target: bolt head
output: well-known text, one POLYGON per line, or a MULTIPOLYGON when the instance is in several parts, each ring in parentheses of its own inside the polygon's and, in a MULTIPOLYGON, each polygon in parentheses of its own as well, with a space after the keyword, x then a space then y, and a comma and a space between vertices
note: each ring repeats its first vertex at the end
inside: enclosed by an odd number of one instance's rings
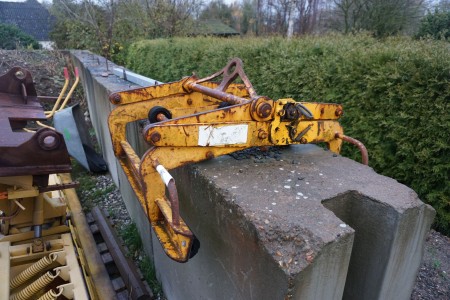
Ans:
POLYGON ((269 117, 272 111, 272 106, 268 103, 260 103, 257 108, 257 112, 258 116, 262 118, 266 118, 269 117))
POLYGON ((22 70, 18 70, 15 74, 15 75, 17 79, 22 80, 25 78, 25 74, 22 70))
POLYGON ((339 108, 337 108, 335 112, 335 114, 337 117, 341 117, 343 114, 343 110, 339 108))
POLYGON ((156 132, 155 132, 151 134, 150 138, 151 142, 155 143, 160 141, 161 137, 160 133, 156 132))
POLYGON ((308 142, 306 138, 302 137, 300 140, 300 143, 303 144, 307 144, 308 142))
POLYGON ((121 101, 121 95, 119 94, 115 94, 111 97, 111 101, 115 104, 119 104, 121 101))
POLYGON ((258 137, 261 139, 266 139, 268 136, 267 132, 263 131, 261 131, 258 133, 258 137))

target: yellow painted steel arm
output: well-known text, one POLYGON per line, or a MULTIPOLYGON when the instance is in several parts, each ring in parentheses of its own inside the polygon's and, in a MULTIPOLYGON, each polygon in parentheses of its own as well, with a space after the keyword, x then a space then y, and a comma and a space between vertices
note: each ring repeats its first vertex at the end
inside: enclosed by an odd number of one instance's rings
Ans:
POLYGON ((176 261, 186 262, 192 254, 190 249, 195 243, 195 237, 180 215, 175 182, 168 171, 174 168, 256 146, 268 146, 313 143, 326 143, 331 151, 339 153, 343 139, 349 140, 338 121, 343 111, 341 105, 310 102, 297 102, 292 99, 281 99, 277 101, 257 95, 242 68, 242 62, 238 59, 233 59, 224 69, 202 80, 192 76, 177 82, 116 93, 110 95, 110 101, 118 106, 109 115, 109 125, 114 151, 153 228, 167 255, 176 261), (143 130, 143 138, 150 145, 148 150, 140 159, 126 139, 126 124, 148 118, 150 122, 143 130), (223 77, 222 82, 216 83, 210 81, 219 76, 223 77), (243 84, 231 83, 238 77, 242 78, 243 84))

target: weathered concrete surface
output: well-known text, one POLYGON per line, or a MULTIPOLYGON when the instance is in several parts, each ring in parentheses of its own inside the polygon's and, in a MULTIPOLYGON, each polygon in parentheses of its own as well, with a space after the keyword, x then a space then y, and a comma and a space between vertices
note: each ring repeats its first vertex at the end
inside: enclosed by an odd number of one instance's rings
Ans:
POLYGON ((372 169, 314 146, 290 146, 282 152, 282 161, 270 160, 264 163, 255 163, 250 159, 238 161, 229 157, 224 157, 179 170, 176 175, 182 202, 182 215, 203 243, 199 253, 187 266, 170 264, 165 259, 155 262, 162 267, 169 264, 170 279, 182 293, 173 295, 173 299, 180 299, 185 297, 190 285, 196 286, 215 277, 220 283, 220 287, 207 285, 201 292, 205 299, 281 299, 288 294, 294 299, 341 299, 339 283, 345 282, 342 277, 347 277, 343 299, 409 299, 423 252, 423 241, 434 216, 434 210, 420 201, 412 190, 392 179, 376 174, 372 169), (195 279, 183 283, 183 278, 194 272, 196 263, 202 272, 195 272, 195 279), (260 261, 269 262, 264 272, 254 267, 261 265, 260 261), (346 271, 347 254, 352 253, 348 275, 346 271), (225 251, 232 255, 224 261, 221 260, 225 251), (356 232, 352 252, 353 228, 356 232), (279 292, 274 294, 274 285, 279 292), (262 281, 265 275, 271 277, 262 281))
MULTIPOLYGON (((112 107, 107 98, 110 92, 126 89, 126 83, 112 76, 102 77, 104 63, 99 65, 95 56, 82 52, 74 52, 75 64, 80 67, 94 126, 113 177, 120 188, 130 214, 137 223, 148 252, 154 259, 156 268, 168 299, 408 299, 413 285, 423 251, 423 242, 434 215, 433 209, 421 202, 413 191, 393 180, 379 175, 369 168, 311 145, 289 147, 284 150, 280 161, 269 159, 262 163, 255 163, 250 159, 237 161, 227 156, 173 171, 180 195, 181 215, 201 242, 200 252, 186 264, 176 263, 167 258, 156 240, 151 244, 148 222, 113 155, 107 124, 107 116, 112 107)), ((137 151, 141 152, 138 127, 130 128, 130 141, 137 151)))

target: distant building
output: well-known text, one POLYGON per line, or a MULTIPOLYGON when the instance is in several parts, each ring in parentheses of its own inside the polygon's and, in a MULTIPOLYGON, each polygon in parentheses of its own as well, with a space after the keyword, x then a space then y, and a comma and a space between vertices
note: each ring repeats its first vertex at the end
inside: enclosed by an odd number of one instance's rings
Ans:
POLYGON ((27 34, 35 38, 40 43, 43 48, 51 48, 51 42, 49 36, 49 34, 52 28, 54 20, 47 9, 35 0, 0 0, 0 23, 14 25, 27 34))
POLYGON ((195 27, 193 32, 192 35, 196 36, 200 35, 207 36, 214 36, 227 37, 240 35, 240 33, 231 27, 218 20, 204 20, 202 21, 198 21, 198 22, 195 27))

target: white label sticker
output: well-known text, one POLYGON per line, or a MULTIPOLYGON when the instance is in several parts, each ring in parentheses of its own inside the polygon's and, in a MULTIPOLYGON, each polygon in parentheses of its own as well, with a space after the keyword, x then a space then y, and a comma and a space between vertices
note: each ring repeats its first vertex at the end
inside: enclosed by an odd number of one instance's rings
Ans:
POLYGON ((173 178, 170 174, 162 165, 158 165, 156 168, 157 171, 160 175, 166 186, 168 185, 169 181, 173 179, 173 178))
POLYGON ((247 124, 241 124, 239 125, 229 125, 211 126, 213 125, 205 126, 199 126, 199 133, 198 146, 212 146, 229 145, 244 144, 247 142, 248 126, 247 124))

